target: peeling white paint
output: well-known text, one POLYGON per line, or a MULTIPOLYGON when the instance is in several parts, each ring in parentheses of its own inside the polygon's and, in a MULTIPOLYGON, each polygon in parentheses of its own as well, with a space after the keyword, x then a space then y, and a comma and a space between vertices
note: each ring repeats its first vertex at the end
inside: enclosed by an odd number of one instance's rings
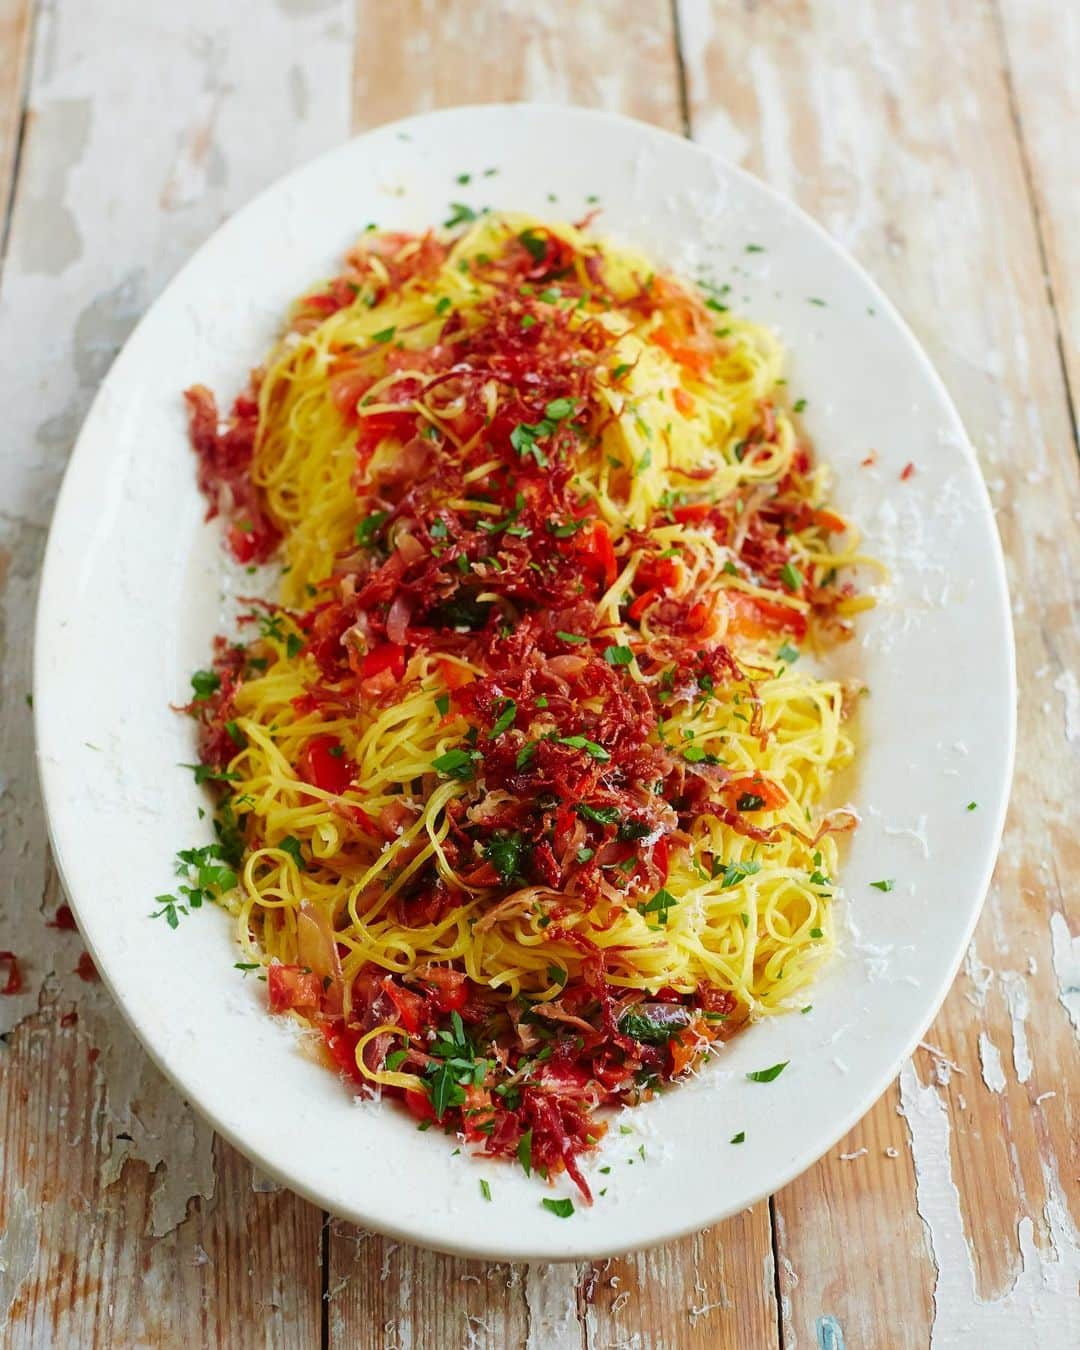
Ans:
POLYGON ((1063 914, 1056 912, 1051 917, 1052 962, 1058 985, 1058 998, 1068 1014, 1078 1038, 1080 1038, 1080 935, 1072 936, 1067 922, 1063 914))
POLYGON ((28 1198, 26 1188, 18 1187, 8 1199, 5 1228, 0 1232, 0 1331, 8 1325, 8 1314, 24 1283, 32 1272, 38 1249, 39 1237, 39 1224, 37 1215, 28 1198))
POLYGON ((1070 743, 1080 738, 1080 689, 1075 672, 1070 669, 1062 672, 1053 682, 1054 689, 1061 693, 1063 700, 1064 729, 1066 738, 1070 743))
POLYGON ((1006 971, 1000 976, 1009 1012, 1013 1047, 1013 1064, 1018 1083, 1025 1084, 1030 1080, 1034 1068, 1028 1042, 1026 1020, 1030 1011, 1030 1000, 1024 976, 1016 972, 1006 971))
POLYGON ((981 1031, 978 1041, 978 1050, 981 1072, 984 1083, 989 1090, 999 1094, 1004 1091, 1006 1084, 1000 1053, 988 1034, 981 1031))
POLYGON ((528 1315, 526 1350, 557 1350, 566 1345, 580 1342, 581 1335, 577 1317, 577 1290, 583 1271, 577 1264, 532 1264, 527 1267, 525 1278, 525 1298, 528 1315))
POLYGON ((984 1300, 978 1296, 975 1270, 964 1230, 960 1199, 951 1171, 949 1113, 935 1086, 922 1084, 910 1060, 900 1074, 901 1109, 909 1128, 916 1183, 916 1206, 925 1226, 935 1273, 932 1347, 966 1350, 1011 1350, 1020 1345, 1068 1346, 1080 1343, 1080 1300, 1076 1295, 1080 1275, 1080 1242, 1054 1177, 1046 1176, 1048 1197, 1042 1216, 1051 1238, 1052 1254, 1045 1257, 1035 1245, 1032 1217, 1022 1216, 1017 1228, 1017 1275, 1013 1285, 1001 1297, 984 1300))

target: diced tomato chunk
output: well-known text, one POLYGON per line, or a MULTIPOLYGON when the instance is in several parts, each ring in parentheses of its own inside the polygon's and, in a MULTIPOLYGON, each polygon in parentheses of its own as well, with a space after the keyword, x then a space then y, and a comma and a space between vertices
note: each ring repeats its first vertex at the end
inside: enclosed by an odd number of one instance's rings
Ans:
POLYGON ((673 402, 677 410, 682 414, 686 416, 692 415, 696 407, 696 401, 680 386, 676 386, 673 392, 673 402))
POLYGON ((275 962, 268 967, 267 973, 270 1009, 274 1012, 286 1011, 294 1008, 313 1009, 319 1006, 323 992, 323 984, 319 976, 296 965, 287 965, 275 962))
POLYGON ((473 682, 475 678, 474 673, 456 662, 437 656, 436 663, 440 678, 447 689, 454 690, 473 682))
POLYGON ((651 340, 667 352, 674 360, 700 378, 704 378, 709 374, 717 353, 703 348, 696 347, 672 337, 662 330, 658 330, 651 334, 651 340))
POLYGON ((654 588, 646 591, 633 602, 627 612, 630 619, 637 622, 653 602, 661 593, 659 588, 654 588))
POLYGON ((735 800, 745 797, 754 797, 762 799, 764 805, 758 809, 774 810, 785 805, 788 799, 783 789, 772 780, 757 774, 730 780, 725 786, 724 792, 735 800))
POLYGON ((596 521, 591 529, 582 529, 576 537, 575 551, 583 567, 589 575, 595 578, 607 589, 614 584, 617 574, 617 563, 611 538, 607 525, 602 521, 596 521))
POLYGON ((359 1031, 355 1028, 348 1027, 339 1019, 333 1022, 322 1022, 321 1029, 328 1052, 336 1067, 347 1076, 358 1084, 364 1081, 356 1062, 356 1047, 359 1040, 359 1031))
POLYGON ((400 644, 388 642, 374 648, 364 655, 361 664, 360 677, 365 680, 372 679, 388 671, 396 681, 404 677, 406 666, 406 648, 400 644))
POLYGON ((423 982, 429 986, 436 1006, 440 1012, 460 1011, 465 1005, 468 999, 467 978, 464 973, 443 967, 435 967, 427 970, 423 976, 423 982))
POLYGON ((396 983, 391 976, 387 976, 382 983, 383 990, 393 1003, 397 1011, 397 1016, 401 1026, 411 1034, 419 1033, 425 1024, 425 1001, 422 996, 396 983))
POLYGON ((655 558, 644 562, 638 567, 634 580, 635 587, 646 589, 661 589, 673 587, 679 579, 679 566, 674 559, 666 558, 655 558))
POLYGON ((408 1089, 403 1093, 405 1106, 416 1119, 422 1122, 436 1120, 435 1112, 429 1097, 424 1092, 408 1089))
POLYGON ((706 502, 689 503, 673 508, 672 513, 674 519, 680 523, 699 523, 705 519, 713 509, 713 504, 706 502))
POLYGON ((696 1037, 686 1031, 668 1042, 672 1060, 672 1076, 678 1076, 693 1064, 699 1053, 698 1043, 696 1037))
POLYGON ((813 519, 818 526, 830 533, 843 533, 847 528, 847 523, 843 517, 832 511, 824 508, 819 508, 813 512, 813 519))
POLYGON ((320 735, 309 740, 300 755, 299 764, 300 772, 305 781, 327 792, 340 795, 346 791, 352 781, 354 770, 344 753, 344 748, 338 738, 330 735, 320 735))
POLYGON ((794 607, 778 602, 728 589, 724 594, 729 610, 728 630, 731 635, 760 638, 789 631, 799 637, 805 636, 807 625, 805 615, 794 607))

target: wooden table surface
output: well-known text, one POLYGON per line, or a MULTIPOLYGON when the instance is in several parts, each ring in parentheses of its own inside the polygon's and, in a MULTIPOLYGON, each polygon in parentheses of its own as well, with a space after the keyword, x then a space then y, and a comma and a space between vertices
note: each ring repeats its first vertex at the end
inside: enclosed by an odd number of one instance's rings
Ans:
POLYGON ((0 0, 0 193, 6 208, 0 317, 4 430, 0 446, 0 945, 18 954, 26 986, 0 1002, 0 1346, 30 1346, 637 1347, 1074 1347, 1080 1345, 1078 1153, 1080 687, 1076 611, 1080 550, 1076 408, 1080 387, 1080 6, 1076 0, 328 0, 39 0, 0 0), (199 1120, 150 1065, 99 985, 79 977, 80 936, 50 924, 62 899, 50 860, 34 770, 28 696, 35 581, 59 477, 92 394, 131 327, 193 248, 265 183, 351 133, 416 110, 493 99, 568 101, 617 109, 685 133, 761 176, 811 212, 874 273, 911 323, 950 388, 980 455, 1008 558, 1020 678, 1019 746, 1012 809, 985 912, 957 983, 913 1062, 846 1140, 789 1188, 711 1230, 664 1248, 590 1266, 491 1266, 437 1256, 340 1223, 264 1179, 199 1120))

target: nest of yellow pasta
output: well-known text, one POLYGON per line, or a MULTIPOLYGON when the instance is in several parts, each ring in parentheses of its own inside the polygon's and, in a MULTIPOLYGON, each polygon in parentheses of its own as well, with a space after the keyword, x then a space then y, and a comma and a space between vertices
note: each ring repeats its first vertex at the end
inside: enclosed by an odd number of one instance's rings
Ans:
POLYGON ((827 503, 828 483, 781 397, 782 351, 771 333, 730 313, 724 294, 682 284, 637 254, 567 225, 486 215, 460 235, 365 234, 340 275, 296 302, 285 334, 223 424, 207 389, 187 391, 200 480, 240 562, 281 561, 280 601, 242 614, 243 642, 218 641, 213 666, 193 678, 203 774, 216 785, 218 831, 211 890, 234 914, 249 964, 265 967, 270 1005, 318 1027, 330 1056, 354 1081, 400 1097, 416 1117, 550 1176, 566 1169, 588 1196, 578 1160, 602 1135, 602 1106, 637 1102, 694 1065, 750 1017, 796 1005, 832 945, 837 833, 855 823, 850 812, 822 810, 832 777, 852 759, 844 688, 799 660, 846 637, 860 607, 850 571, 860 560, 855 529, 827 503))

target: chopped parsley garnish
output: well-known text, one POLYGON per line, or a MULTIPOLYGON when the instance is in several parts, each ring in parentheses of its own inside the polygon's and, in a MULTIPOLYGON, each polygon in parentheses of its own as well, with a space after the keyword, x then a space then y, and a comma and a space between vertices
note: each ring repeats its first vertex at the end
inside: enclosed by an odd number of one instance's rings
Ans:
POLYGON ((508 835, 494 835, 488 842, 484 850, 485 859, 490 862, 504 884, 509 884, 519 871, 524 844, 522 833, 516 832, 508 835))
POLYGON ((781 570, 780 577, 785 586, 792 592, 799 590, 804 585, 804 577, 798 568, 788 561, 781 570))
POLYGON ((543 1207, 560 1218, 567 1218, 572 1216, 574 1212, 573 1202, 567 1198, 554 1199, 545 1197, 541 1202, 543 1207))
POLYGON ((610 758, 610 754, 604 747, 582 735, 567 736, 558 738, 558 743, 573 748, 585 750, 591 757, 601 762, 607 762, 610 758))
POLYGON ((794 412, 799 413, 803 412, 807 405, 807 401, 805 398, 801 398, 794 403, 793 408, 794 412))
POLYGON ((809 936, 813 939, 817 940, 823 938, 823 929, 816 927, 810 930, 809 936))
POLYGON ((753 859, 725 864, 715 861, 713 869, 714 876, 721 876, 721 888, 731 887, 739 883, 749 876, 760 871, 761 864, 753 859))
POLYGON ((536 442, 552 435, 556 431, 558 422, 572 415, 576 405, 575 399, 564 397, 550 401, 546 406, 544 418, 535 423, 520 423, 510 432, 510 441, 513 448, 523 458, 531 454, 538 465, 543 468, 548 464, 547 456, 536 442))
POLYGON ((460 224, 472 222, 477 219, 477 212, 466 204, 459 202, 450 202, 451 215, 444 221, 444 228, 453 228, 460 224))
POLYGON ((656 914, 661 924, 667 924, 669 910, 678 904, 678 900, 665 888, 661 888, 650 900, 643 905, 638 906, 639 912, 644 915, 656 914))
POLYGON ((574 809, 581 819, 600 824, 614 824, 618 822, 620 815, 620 808, 613 806, 599 807, 595 808, 583 803, 577 803, 574 809))
POLYGON ((573 519, 558 525, 548 524, 549 531, 557 538, 566 538, 571 537, 592 521, 590 517, 573 519))
POLYGON ((977 809, 977 802, 972 801, 967 804, 966 810, 969 812, 973 811, 977 809))
POLYGON ((630 647, 622 645, 608 645, 603 654, 605 662, 612 666, 628 666, 633 662, 634 654, 630 647))
POLYGON ((771 1082, 777 1078, 791 1061, 784 1061, 762 1070, 754 1071, 746 1073, 747 1080, 764 1083, 771 1082))
POLYGON ((513 449, 523 458, 531 454, 540 468, 547 467, 548 461, 546 455, 537 443, 538 439, 551 433, 554 428, 543 421, 534 424, 520 423, 511 431, 510 440, 513 449))
POLYGON ((220 687, 220 677, 213 670, 198 670, 191 677, 191 685, 194 692, 194 702, 200 702, 208 700, 220 687))
POLYGON ((307 865, 303 857, 300 840, 293 835, 289 835, 278 842, 277 847, 292 857, 300 871, 308 870, 307 865))
POLYGON ((227 862, 228 852, 222 844, 217 843, 179 851, 176 856, 176 874, 181 880, 177 887, 178 894, 158 894, 154 899, 162 907, 151 914, 151 918, 164 917, 169 927, 175 930, 179 924, 179 917, 216 900, 223 892, 233 889, 238 883, 237 874, 227 862))
POLYGON ((435 697, 435 705, 440 715, 444 717, 448 715, 450 706, 450 699, 448 695, 444 694, 435 697))
POLYGON ((365 547, 371 547, 378 538, 388 517, 389 513, 385 511, 378 511, 372 513, 356 525, 354 533, 356 544, 365 547))
POLYGON ((496 739, 513 725, 517 714, 517 703, 512 699, 505 699, 502 710, 498 718, 491 728, 490 735, 492 739, 496 739))
POLYGON ((789 644, 785 642, 778 651, 776 655, 778 660, 789 665, 794 664, 799 658, 800 654, 798 650, 789 644))
POLYGON ((650 1017, 648 1013, 639 1008, 635 1007, 628 1010, 620 1019, 618 1025, 622 1033, 644 1044, 663 1045, 680 1034, 689 1023, 689 1014, 683 1020, 676 1017, 666 1020, 650 1017))
POLYGON ((518 752, 515 762, 516 769, 523 769, 535 755, 538 749, 538 742, 531 741, 525 743, 518 752))
POLYGON ((617 839, 624 841, 633 841, 644 837, 651 833, 652 827, 646 822, 634 820, 629 820, 620 824, 617 831, 617 839))
POLYGON ((683 748, 683 758, 690 763, 699 763, 704 762, 712 764, 716 764, 720 762, 716 756, 705 751, 702 746, 693 744, 683 748))
POLYGON ((555 636, 562 641, 574 645, 580 645, 588 641, 587 637, 579 634, 569 633, 561 630, 557 630, 555 636))
POLYGON ((194 783, 199 786, 209 782, 230 782, 239 780, 238 774, 220 770, 215 770, 212 765, 203 763, 195 764, 186 763, 179 766, 193 770, 194 783))
POLYGON ((568 971, 559 966, 549 965, 547 968, 547 973, 552 982, 561 985, 565 985, 569 977, 568 971))
POLYGON ((492 1200, 492 1195, 489 1183, 486 1179, 480 1179, 479 1185, 481 1193, 484 1199, 489 1202, 492 1200))
POLYGON ((396 331, 396 326, 391 326, 372 335, 372 339, 375 343, 382 344, 388 343, 394 338, 396 331))
POLYGON ((527 1177, 531 1175, 531 1152, 533 1132, 531 1127, 522 1134, 517 1147, 517 1158, 527 1177))
POLYGON ((761 809, 765 806, 765 801, 763 797, 757 794, 749 793, 740 794, 736 804, 737 808, 740 812, 753 812, 761 809))
POLYGON ((437 302, 434 308, 437 315, 443 315, 449 311, 452 305, 451 299, 447 296, 443 296, 437 302))
POLYGON ((474 776, 474 752, 467 751, 459 747, 450 750, 432 760, 432 768, 443 775, 463 781, 471 780, 474 776))
POLYGON ((539 262, 545 258, 547 251, 547 242, 543 237, 531 230, 525 230, 518 235, 519 240, 529 253, 535 262, 539 262))
POLYGON ((869 885, 883 892, 891 892, 895 885, 895 879, 884 879, 873 881, 869 885))

